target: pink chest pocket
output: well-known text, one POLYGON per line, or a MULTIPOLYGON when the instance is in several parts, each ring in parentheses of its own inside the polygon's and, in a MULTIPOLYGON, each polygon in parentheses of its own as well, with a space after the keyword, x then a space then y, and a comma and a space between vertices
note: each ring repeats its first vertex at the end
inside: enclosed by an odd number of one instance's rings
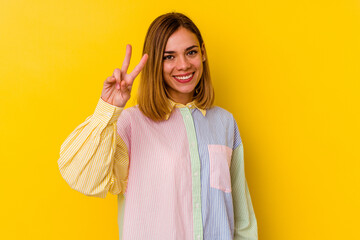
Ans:
POLYGON ((224 145, 208 145, 209 156, 210 162, 210 186, 217 189, 221 190, 225 192, 231 192, 231 183, 230 168, 232 152, 232 149, 224 145))

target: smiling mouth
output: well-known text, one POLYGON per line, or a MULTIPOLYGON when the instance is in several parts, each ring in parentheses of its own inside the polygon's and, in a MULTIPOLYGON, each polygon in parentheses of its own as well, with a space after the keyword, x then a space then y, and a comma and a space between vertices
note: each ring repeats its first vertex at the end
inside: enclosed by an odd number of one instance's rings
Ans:
POLYGON ((173 76, 175 80, 176 80, 181 83, 185 83, 191 81, 194 75, 194 72, 186 75, 175 75, 173 76))

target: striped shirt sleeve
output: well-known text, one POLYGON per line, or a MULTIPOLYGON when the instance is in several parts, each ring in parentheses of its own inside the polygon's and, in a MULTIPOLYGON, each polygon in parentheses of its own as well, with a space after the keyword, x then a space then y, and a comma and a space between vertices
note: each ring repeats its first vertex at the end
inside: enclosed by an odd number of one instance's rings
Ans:
POLYGON ((234 240, 258 240, 258 235, 257 222, 252 204, 247 182, 245 177, 244 162, 244 157, 243 144, 241 140, 237 125, 234 120, 235 126, 235 142, 237 142, 233 151, 232 156, 230 168, 232 191, 234 214, 234 240))
POLYGON ((108 191, 113 194, 125 193, 127 183, 129 159, 127 148, 124 142, 117 133, 117 120, 123 109, 107 103, 100 98, 96 108, 94 114, 90 116, 70 134, 61 146, 58 164, 61 175, 70 186, 72 188, 86 195, 105 198, 108 191))
POLYGON ((258 240, 257 222, 252 204, 250 195, 246 179, 244 173, 243 147, 242 142, 233 152, 230 171, 231 171, 232 193, 233 198, 234 214, 234 240, 241 240, 245 239, 250 240, 258 240))

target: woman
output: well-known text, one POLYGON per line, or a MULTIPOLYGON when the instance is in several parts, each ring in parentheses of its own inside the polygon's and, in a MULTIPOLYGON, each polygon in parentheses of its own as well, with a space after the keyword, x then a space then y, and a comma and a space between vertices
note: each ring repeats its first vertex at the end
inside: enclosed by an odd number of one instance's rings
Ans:
POLYGON ((119 196, 119 219, 120 239, 129 240, 151 239, 162 240, 178 239, 182 240, 199 239, 212 240, 229 239, 257 239, 257 225, 244 173, 243 148, 237 125, 231 113, 219 107, 213 107, 214 93, 210 78, 208 63, 204 42, 198 29, 189 18, 179 13, 169 13, 158 17, 150 26, 145 39, 142 59, 131 73, 127 73, 131 55, 131 46, 127 46, 125 58, 121 69, 115 69, 114 74, 105 80, 101 97, 93 115, 75 129, 62 145, 58 163, 61 174, 71 187, 86 195, 105 197, 108 191, 119 196), (138 106, 124 109, 129 98, 134 79, 142 71, 138 97, 138 106))

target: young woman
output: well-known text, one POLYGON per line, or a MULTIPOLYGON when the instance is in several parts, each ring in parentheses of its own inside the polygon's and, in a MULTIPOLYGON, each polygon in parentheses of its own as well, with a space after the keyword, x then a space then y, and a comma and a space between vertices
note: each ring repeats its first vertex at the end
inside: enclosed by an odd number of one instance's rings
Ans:
POLYGON ((121 69, 115 69, 112 75, 105 80, 102 94, 94 113, 73 131, 63 144, 58 162, 61 175, 73 189, 90 196, 105 197, 108 192, 118 195, 120 239, 129 240, 192 240, 202 239, 206 240, 257 239, 257 224, 244 172, 243 147, 238 128, 232 114, 221 108, 213 106, 214 94, 210 78, 208 62, 204 42, 198 29, 188 17, 179 13, 167 13, 156 18, 150 26, 145 39, 142 59, 131 73, 127 73, 131 55, 131 46, 127 45, 125 58, 121 69), (142 71, 138 97, 138 105, 127 109, 123 109, 129 99, 133 81, 142 71))

